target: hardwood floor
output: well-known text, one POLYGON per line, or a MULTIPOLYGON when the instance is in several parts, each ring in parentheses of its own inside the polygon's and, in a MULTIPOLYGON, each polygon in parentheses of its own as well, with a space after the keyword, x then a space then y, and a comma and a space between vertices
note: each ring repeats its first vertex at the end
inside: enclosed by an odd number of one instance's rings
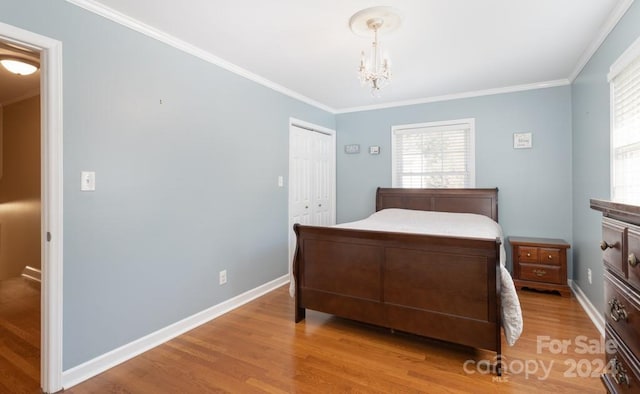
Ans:
POLYGON ((298 324, 293 323, 293 303, 285 286, 87 381, 69 389, 66 393, 197 393, 220 392, 244 393, 249 392, 284 393, 352 392, 363 393, 469 393, 529 393, 548 392, 603 393, 604 389, 598 378, 603 366, 599 334, 574 297, 566 298, 555 295, 523 291, 519 293, 524 315, 525 329, 522 337, 513 348, 503 344, 505 372, 501 379, 487 372, 485 360, 494 361, 494 353, 471 349, 377 328, 308 310, 306 320, 298 324))
POLYGON ((40 285, 20 277, 0 281, 0 393, 40 393, 40 285))

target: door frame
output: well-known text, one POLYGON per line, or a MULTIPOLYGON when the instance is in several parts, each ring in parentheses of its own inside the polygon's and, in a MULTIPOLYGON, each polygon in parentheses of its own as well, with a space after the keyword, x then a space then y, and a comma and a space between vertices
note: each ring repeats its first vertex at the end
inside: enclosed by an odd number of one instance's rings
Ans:
POLYGON ((62 390, 62 311, 63 293, 62 289, 63 257, 63 181, 62 163, 63 157, 62 135, 63 131, 62 94, 62 42, 10 25, 0 22, 0 41, 16 44, 40 52, 41 74, 40 88, 41 122, 41 268, 42 272, 41 293, 41 373, 40 382, 42 390, 47 393, 51 393, 62 390))
POLYGON ((291 117, 289 119, 289 137, 288 160, 288 197, 287 201, 288 209, 287 228, 288 251, 287 255, 288 263, 288 268, 290 280, 290 293, 293 294, 293 288, 292 255, 292 251, 295 245, 292 245, 290 233, 292 231, 291 224, 292 218, 291 195, 292 190, 290 186, 292 177, 291 156, 291 144, 292 128, 296 127, 308 130, 311 132, 317 132, 331 136, 332 166, 331 171, 333 175, 333 180, 332 195, 330 196, 332 208, 331 213, 331 222, 335 224, 337 211, 336 206, 337 170, 336 130, 331 129, 291 117))

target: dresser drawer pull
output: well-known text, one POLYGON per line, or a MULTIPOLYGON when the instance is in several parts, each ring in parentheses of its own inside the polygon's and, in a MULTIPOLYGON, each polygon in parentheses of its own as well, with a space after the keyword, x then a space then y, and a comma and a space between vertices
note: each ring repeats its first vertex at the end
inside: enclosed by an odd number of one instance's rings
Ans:
POLYGON ((630 253, 628 256, 628 264, 634 267, 638 264, 638 261, 634 253, 630 253))
POLYGON ((615 382, 619 385, 625 384, 629 387, 629 379, 627 374, 624 368, 615 356, 612 359, 612 376, 615 382))
POLYGON ((605 251, 608 248, 614 248, 615 246, 614 244, 606 243, 608 242, 604 241, 605 240, 601 241, 600 246, 601 250, 605 251))
POLYGON ((621 319, 626 322, 627 318, 627 313, 623 305, 614 297, 610 302, 609 300, 610 312, 610 317, 616 322, 620 321, 621 319))
POLYGON ((540 276, 540 277, 545 275, 546 273, 546 271, 541 269, 535 269, 534 268, 533 273, 535 273, 535 275, 540 276))

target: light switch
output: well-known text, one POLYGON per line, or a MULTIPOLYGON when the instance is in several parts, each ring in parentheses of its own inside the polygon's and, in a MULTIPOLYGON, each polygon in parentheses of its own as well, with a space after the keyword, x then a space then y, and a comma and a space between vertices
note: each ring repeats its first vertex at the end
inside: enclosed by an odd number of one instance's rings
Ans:
POLYGON ((281 176, 278 176, 278 187, 283 187, 284 185, 284 181, 283 176, 279 175, 281 176))
POLYGON ((82 171, 81 174, 81 191, 95 191, 95 172, 93 171, 82 171))

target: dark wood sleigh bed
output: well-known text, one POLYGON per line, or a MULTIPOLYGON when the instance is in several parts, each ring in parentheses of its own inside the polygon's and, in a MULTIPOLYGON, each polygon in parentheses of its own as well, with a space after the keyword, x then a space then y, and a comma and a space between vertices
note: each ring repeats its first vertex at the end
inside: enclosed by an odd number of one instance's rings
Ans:
MULTIPOLYGON (((295 322, 304 320, 306 308, 362 322, 467 346, 497 352, 496 374, 501 375, 500 250, 500 239, 480 239, 310 226, 295 224, 294 229, 297 239, 293 268, 295 283, 295 322)), ((378 188, 376 196, 376 211, 391 208, 482 214, 498 221, 497 189, 398 189, 378 188)))

